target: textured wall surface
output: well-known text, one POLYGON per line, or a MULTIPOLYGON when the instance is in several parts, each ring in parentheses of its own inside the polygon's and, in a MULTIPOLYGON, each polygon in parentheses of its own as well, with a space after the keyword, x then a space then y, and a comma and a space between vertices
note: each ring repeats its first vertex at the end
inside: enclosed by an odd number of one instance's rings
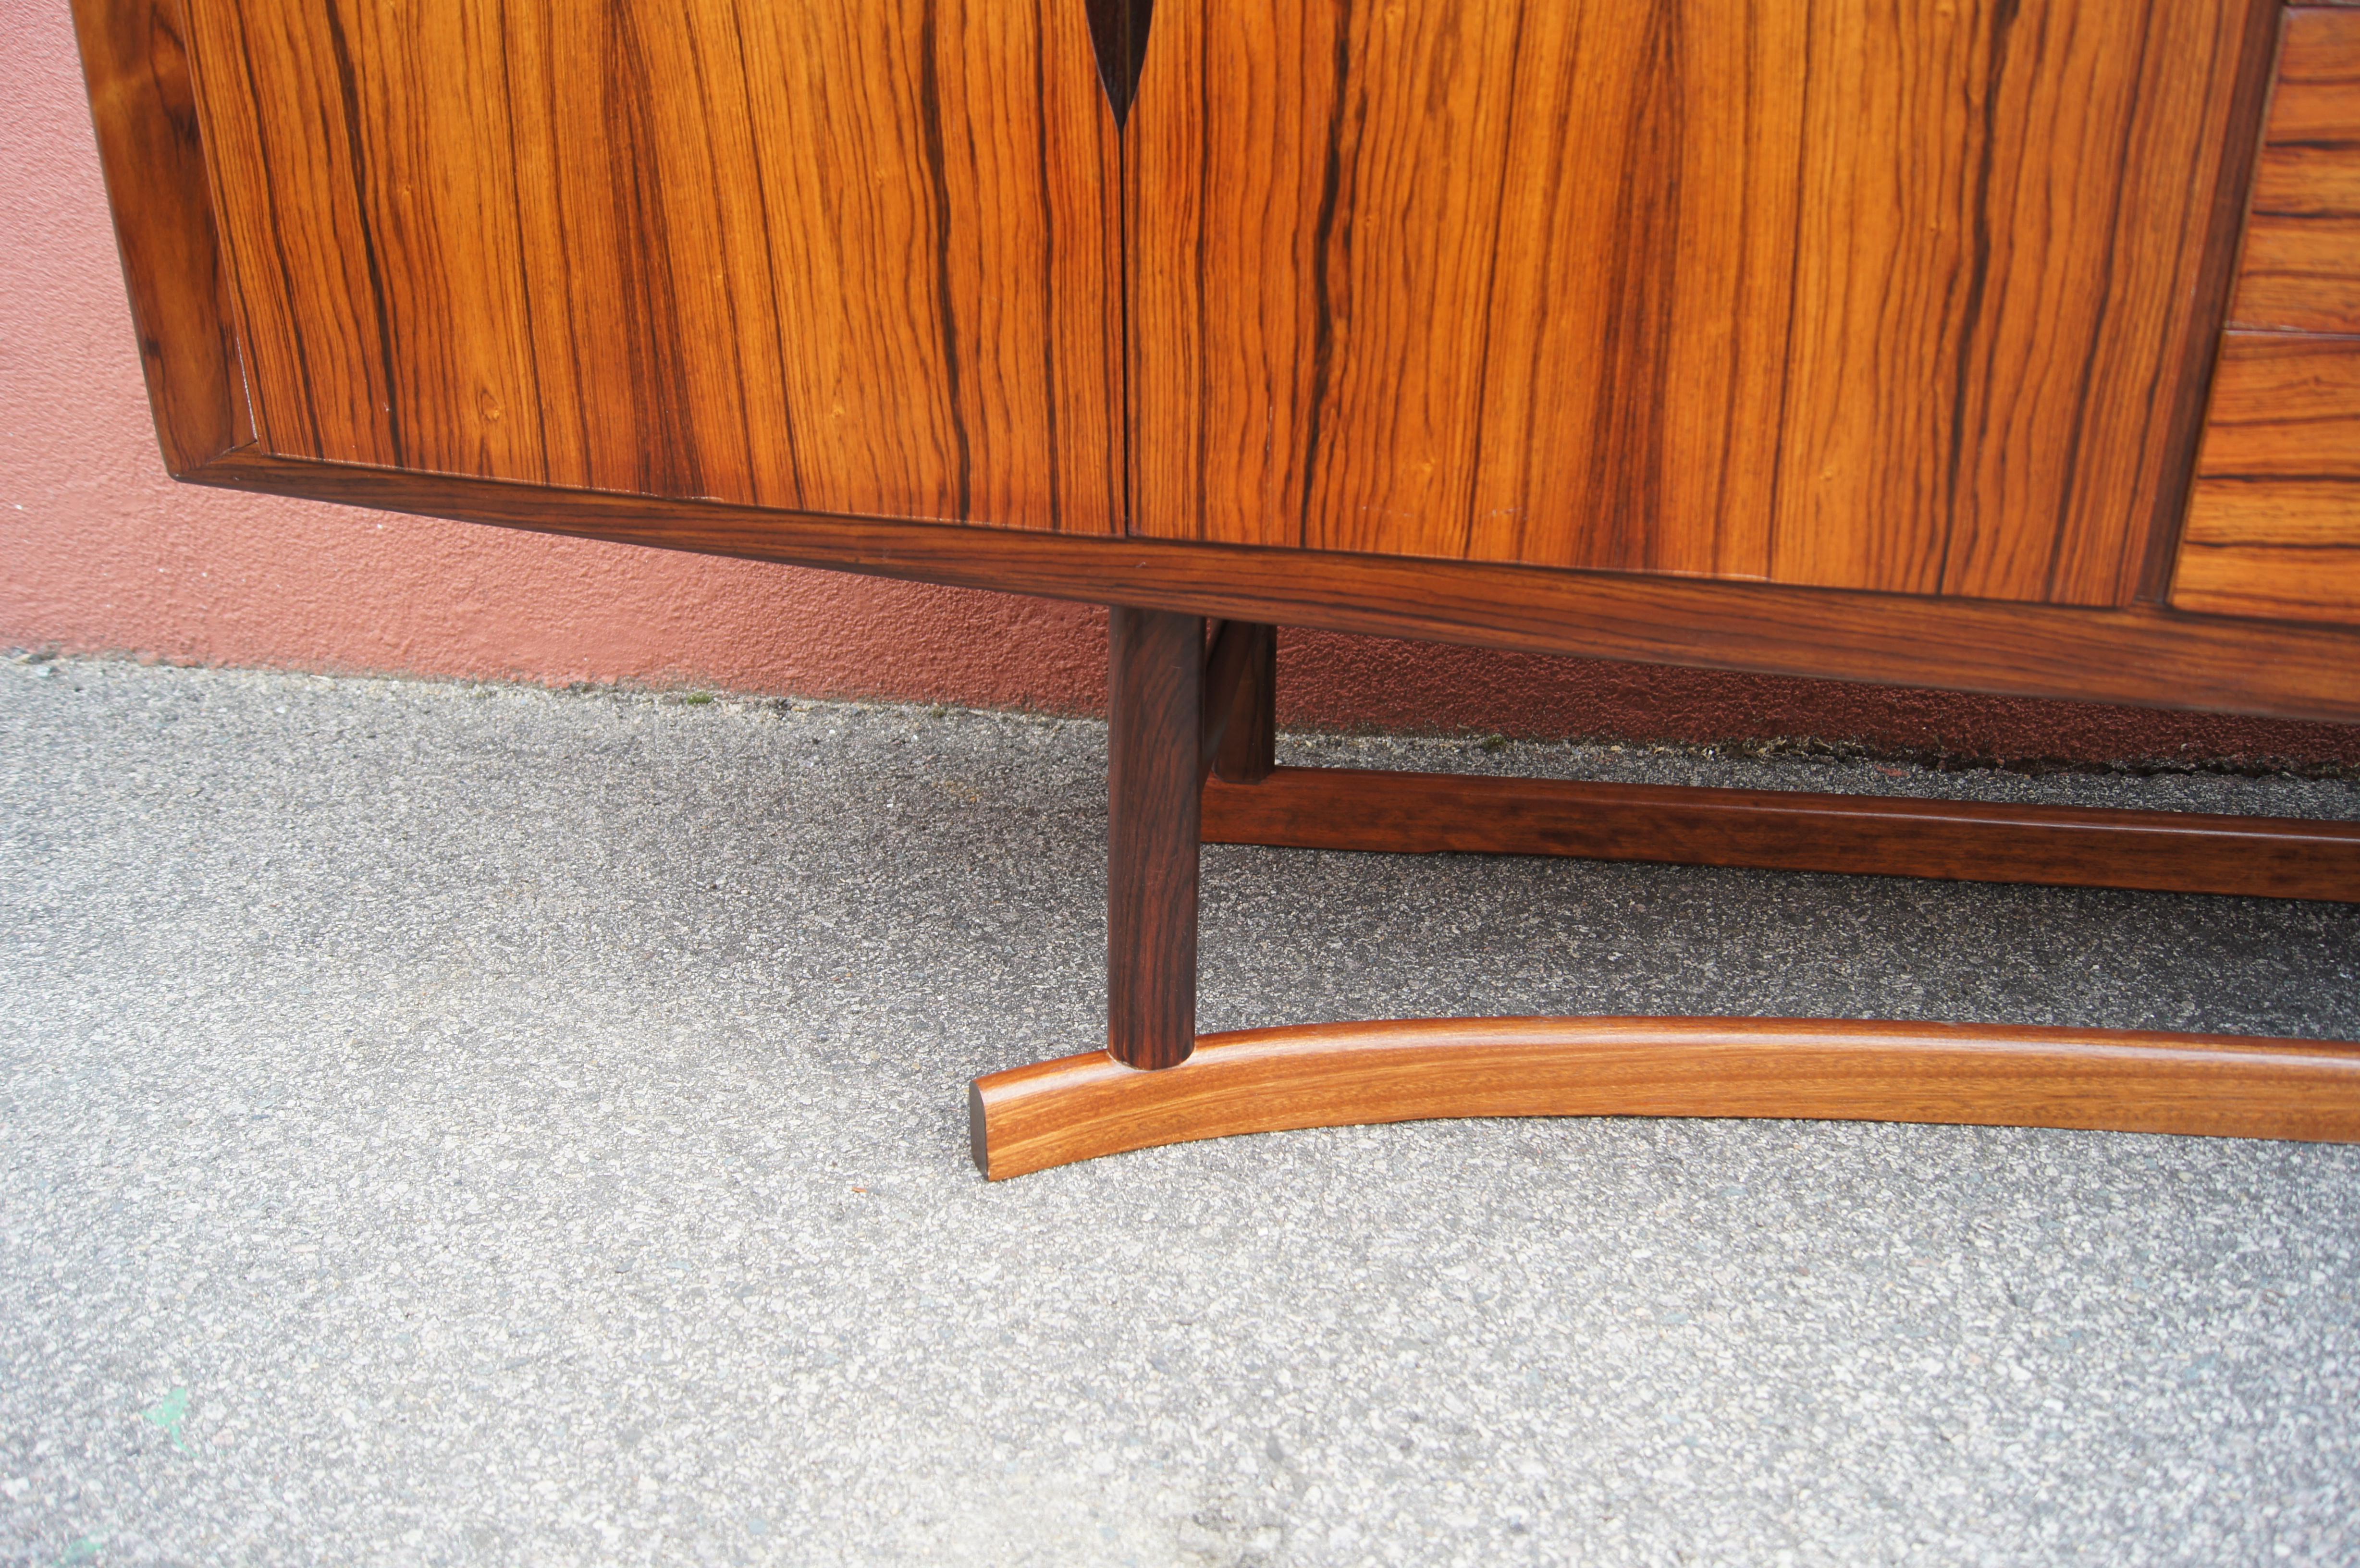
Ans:
MULTIPOLYGON (((459 677, 704 686, 818 696, 874 696, 1086 712, 1103 702, 1104 620, 1085 607, 569 540, 178 486, 164 477, 148 417, 64 0, 0 0, 0 647, 128 654, 165 660, 459 677)), ((1704 741, 1795 736, 1970 755, 2081 759, 2267 757, 2360 764, 2360 729, 2166 714, 1526 657, 1306 634, 1283 640, 1283 720, 1289 724, 1704 741)))

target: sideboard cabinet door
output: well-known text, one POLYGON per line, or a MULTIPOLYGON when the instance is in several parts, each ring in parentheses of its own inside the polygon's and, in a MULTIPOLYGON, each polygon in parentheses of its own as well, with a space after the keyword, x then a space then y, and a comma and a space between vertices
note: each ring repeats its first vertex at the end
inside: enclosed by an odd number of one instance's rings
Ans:
POLYGON ((929 0, 185 0, 197 94, 257 429, 267 450, 285 456, 660 496, 1093 533, 1120 530, 1120 304, 1113 138, 1082 6, 929 0))
POLYGON ((1128 132, 1135 529, 1155 536, 2076 604, 2119 604, 2142 590, 2153 544, 2177 524, 2218 316, 2236 208, 2238 118, 2266 76, 2277 0, 1206 0, 1161 7, 1128 132))

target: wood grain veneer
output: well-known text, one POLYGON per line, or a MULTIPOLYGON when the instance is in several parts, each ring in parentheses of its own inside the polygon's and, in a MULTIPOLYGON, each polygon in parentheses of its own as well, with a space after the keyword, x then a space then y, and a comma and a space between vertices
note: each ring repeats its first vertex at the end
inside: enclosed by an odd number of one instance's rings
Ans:
POLYGON ((2304 5, 2288 11, 2276 83, 2258 164, 2232 320, 2241 328, 2360 333, 2360 10, 2304 5))
POLYGON ((186 0, 207 147, 263 444, 281 455, 662 496, 1089 532, 1120 529, 1120 307, 1114 136, 1082 5, 947 0, 699 0, 652 7, 593 0, 417 1, 186 0))
POLYGON ((1202 805, 1205 842, 1400 853, 1493 853, 2360 902, 2360 822, 2038 806, 1339 768, 1280 768, 1253 785, 1208 782, 1202 805))
POLYGON ((2283 620, 2360 621, 2360 338, 2237 332, 2224 342, 2171 598, 2180 609, 2283 620))
POLYGON ((1942 1023, 1741 1018, 1500 1018, 1316 1025, 1206 1035, 1186 1064, 1162 1073, 1138 1073, 1097 1051, 978 1078, 970 1092, 971 1143, 979 1167, 994 1181, 1120 1151, 1235 1134, 1456 1116, 1600 1116, 1793 1117, 2037 1127, 2360 1142, 2360 1045, 2216 1036, 1942 1023))
POLYGON ((2124 603, 2140 581, 2150 533, 2174 516, 2242 207, 2242 169, 2278 24, 2273 0, 2193 0, 2161 5, 1986 0, 1937 6, 1781 0, 1535 0, 1482 6, 1211 0, 1162 13, 1127 134, 1134 530, 1163 538, 1541 563, 2081 604, 2124 603))

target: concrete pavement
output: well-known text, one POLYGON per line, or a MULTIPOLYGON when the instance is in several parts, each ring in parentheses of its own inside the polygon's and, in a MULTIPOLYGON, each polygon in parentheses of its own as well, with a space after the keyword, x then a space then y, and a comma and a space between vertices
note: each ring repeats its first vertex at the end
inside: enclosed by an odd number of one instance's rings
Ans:
MULTIPOLYGON (((1102 1004, 1103 731, 1083 721, 17 660, 0 682, 0 1563, 2352 1563, 2360 1546, 2360 1149, 2061 1132, 1779 1123, 1477 1122, 1298 1133, 1150 1151, 987 1187, 966 1162, 966 1079, 1091 1042, 1102 1004)), ((1738 1012, 1943 1017, 2360 1038, 2360 909, 1582 863, 1210 850, 1206 855, 1203 1026, 1438 1013, 1738 1012)), ((2360 816, 2351 780, 1923 774, 1841 760, 1760 762, 1642 750, 1295 739, 1328 761, 2360 816)))

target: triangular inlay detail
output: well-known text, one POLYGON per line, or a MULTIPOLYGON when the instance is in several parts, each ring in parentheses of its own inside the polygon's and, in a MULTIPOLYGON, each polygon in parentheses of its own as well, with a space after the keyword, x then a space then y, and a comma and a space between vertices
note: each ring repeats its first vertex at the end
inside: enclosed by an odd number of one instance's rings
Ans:
POLYGON ((1125 123, 1133 98, 1147 46, 1153 0, 1085 0, 1102 84, 1119 128, 1125 123))

